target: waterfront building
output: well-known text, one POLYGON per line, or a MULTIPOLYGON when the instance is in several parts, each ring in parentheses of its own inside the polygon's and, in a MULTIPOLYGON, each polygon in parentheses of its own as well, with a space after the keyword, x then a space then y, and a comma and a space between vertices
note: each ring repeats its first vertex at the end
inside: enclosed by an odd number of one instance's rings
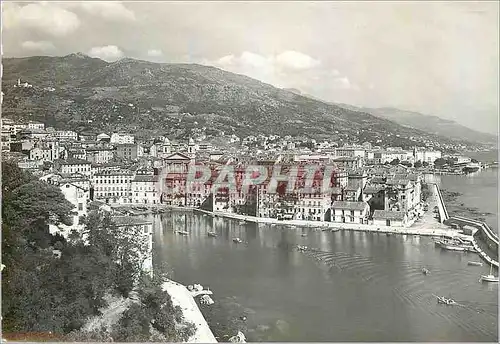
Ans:
MULTIPOLYGON (((94 174, 92 178, 92 183, 94 187, 94 200, 100 200, 107 204, 132 204, 134 199, 132 192, 132 181, 136 174, 128 169, 114 168, 116 169, 104 169, 94 174)), ((137 195, 137 199, 139 199, 137 195)))
POLYGON ((400 211, 374 210, 372 217, 373 219, 373 224, 377 226, 393 226, 404 227, 407 225, 407 221, 408 217, 404 212, 400 211))
POLYGON ((422 150, 415 147, 413 151, 414 159, 415 161, 426 162, 430 164, 431 165, 433 165, 435 160, 442 157, 442 155, 441 151, 427 150, 422 150))
POLYGON ((370 213, 370 208, 368 203, 364 202, 338 201, 334 201, 331 206, 331 221, 341 223, 355 223, 364 224, 368 223, 368 217, 370 213))
POLYGON ((161 195, 158 185, 158 176, 151 174, 137 174, 134 179, 131 180, 132 203, 137 204, 159 204, 161 195))

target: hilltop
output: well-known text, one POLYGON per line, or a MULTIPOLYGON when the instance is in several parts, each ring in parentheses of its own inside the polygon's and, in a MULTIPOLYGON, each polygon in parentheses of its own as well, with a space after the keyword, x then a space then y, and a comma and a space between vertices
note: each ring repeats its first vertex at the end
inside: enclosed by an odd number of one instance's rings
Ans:
POLYGON ((49 126, 79 130, 134 130, 145 135, 160 134, 183 138, 192 135, 211 137, 234 134, 239 136, 276 134, 298 136, 352 143, 369 141, 375 144, 407 147, 429 145, 441 147, 457 147, 457 141, 417 129, 404 126, 366 112, 353 110, 274 87, 251 78, 204 65, 155 63, 127 58, 111 63, 78 53, 60 57, 37 56, 24 58, 3 58, 4 71, 2 89, 4 93, 3 116, 14 118, 26 118, 43 121, 49 126), (26 89, 13 87, 18 78, 31 84, 33 88, 26 89))

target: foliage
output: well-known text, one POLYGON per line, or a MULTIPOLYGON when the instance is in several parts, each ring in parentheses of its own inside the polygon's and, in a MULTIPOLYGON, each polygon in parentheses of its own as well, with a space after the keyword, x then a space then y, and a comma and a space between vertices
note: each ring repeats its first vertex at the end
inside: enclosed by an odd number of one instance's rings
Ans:
POLYGON ((415 168, 418 168, 422 167, 422 162, 419 160, 415 162, 414 165, 415 168))
POLYGON ((425 167, 429 166, 429 163, 426 161, 425 160, 422 164, 423 167, 425 167))
POLYGON ((161 279, 153 279, 148 276, 143 276, 138 290, 139 302, 135 304, 125 311, 118 323, 112 328, 112 336, 115 341, 121 341, 125 342, 136 341, 149 341, 155 333, 159 334, 167 341, 174 342, 185 341, 194 334, 195 329, 194 324, 185 323, 180 307, 174 307, 170 295, 161 289, 161 279))
POLYGON ((399 165, 400 161, 398 158, 393 159, 390 163, 391 165, 395 166, 399 165))
POLYGON ((90 316, 100 315, 100 308, 107 306, 104 297, 105 293, 118 291, 127 296, 141 272, 142 258, 137 249, 141 249, 145 241, 137 240, 140 229, 135 228, 125 235, 113 224, 109 215, 91 214, 86 220, 84 233, 73 232, 69 242, 59 235, 51 235, 48 231, 48 224, 68 221, 73 207, 56 187, 38 181, 25 174, 14 165, 4 164, 2 171, 3 188, 2 211, 2 263, 6 266, 2 273, 2 329, 4 333, 23 333, 27 335, 34 332, 40 332, 64 335, 80 329, 90 316), (53 254, 53 248, 61 250, 61 258, 55 258, 53 254))

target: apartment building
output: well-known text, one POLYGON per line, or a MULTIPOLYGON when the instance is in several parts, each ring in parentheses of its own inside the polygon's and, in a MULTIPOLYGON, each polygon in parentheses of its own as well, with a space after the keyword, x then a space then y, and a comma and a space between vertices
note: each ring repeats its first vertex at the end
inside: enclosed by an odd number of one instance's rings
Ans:
POLYGON ((112 169, 108 170, 103 170, 94 174, 92 178, 92 183, 94 187, 94 200, 99 200, 109 204, 130 204, 135 203, 132 191, 132 181, 135 177, 135 173, 127 169, 112 169))

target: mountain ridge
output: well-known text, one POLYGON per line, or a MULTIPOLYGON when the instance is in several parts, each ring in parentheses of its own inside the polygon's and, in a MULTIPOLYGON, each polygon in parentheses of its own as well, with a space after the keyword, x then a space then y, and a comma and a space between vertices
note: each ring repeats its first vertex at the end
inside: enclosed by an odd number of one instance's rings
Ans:
POLYGON ((444 144, 450 147, 457 145, 457 141, 402 126, 386 119, 380 118, 366 112, 354 111, 278 88, 243 75, 231 73, 215 67, 193 64, 158 63, 127 58, 114 62, 109 62, 79 54, 72 54, 62 57, 3 58, 4 70, 2 87, 5 94, 3 108, 4 116, 25 117, 32 112, 31 118, 41 120, 52 126, 82 130, 112 130, 124 128, 152 133, 159 132, 178 137, 198 135, 203 128, 205 137, 226 134, 248 135, 261 134, 280 134, 337 141, 341 144, 368 141, 382 145, 411 146, 444 144), (12 86, 18 78, 33 84, 33 89, 18 90, 12 86), (48 87, 56 88, 52 93, 43 90, 48 87))

